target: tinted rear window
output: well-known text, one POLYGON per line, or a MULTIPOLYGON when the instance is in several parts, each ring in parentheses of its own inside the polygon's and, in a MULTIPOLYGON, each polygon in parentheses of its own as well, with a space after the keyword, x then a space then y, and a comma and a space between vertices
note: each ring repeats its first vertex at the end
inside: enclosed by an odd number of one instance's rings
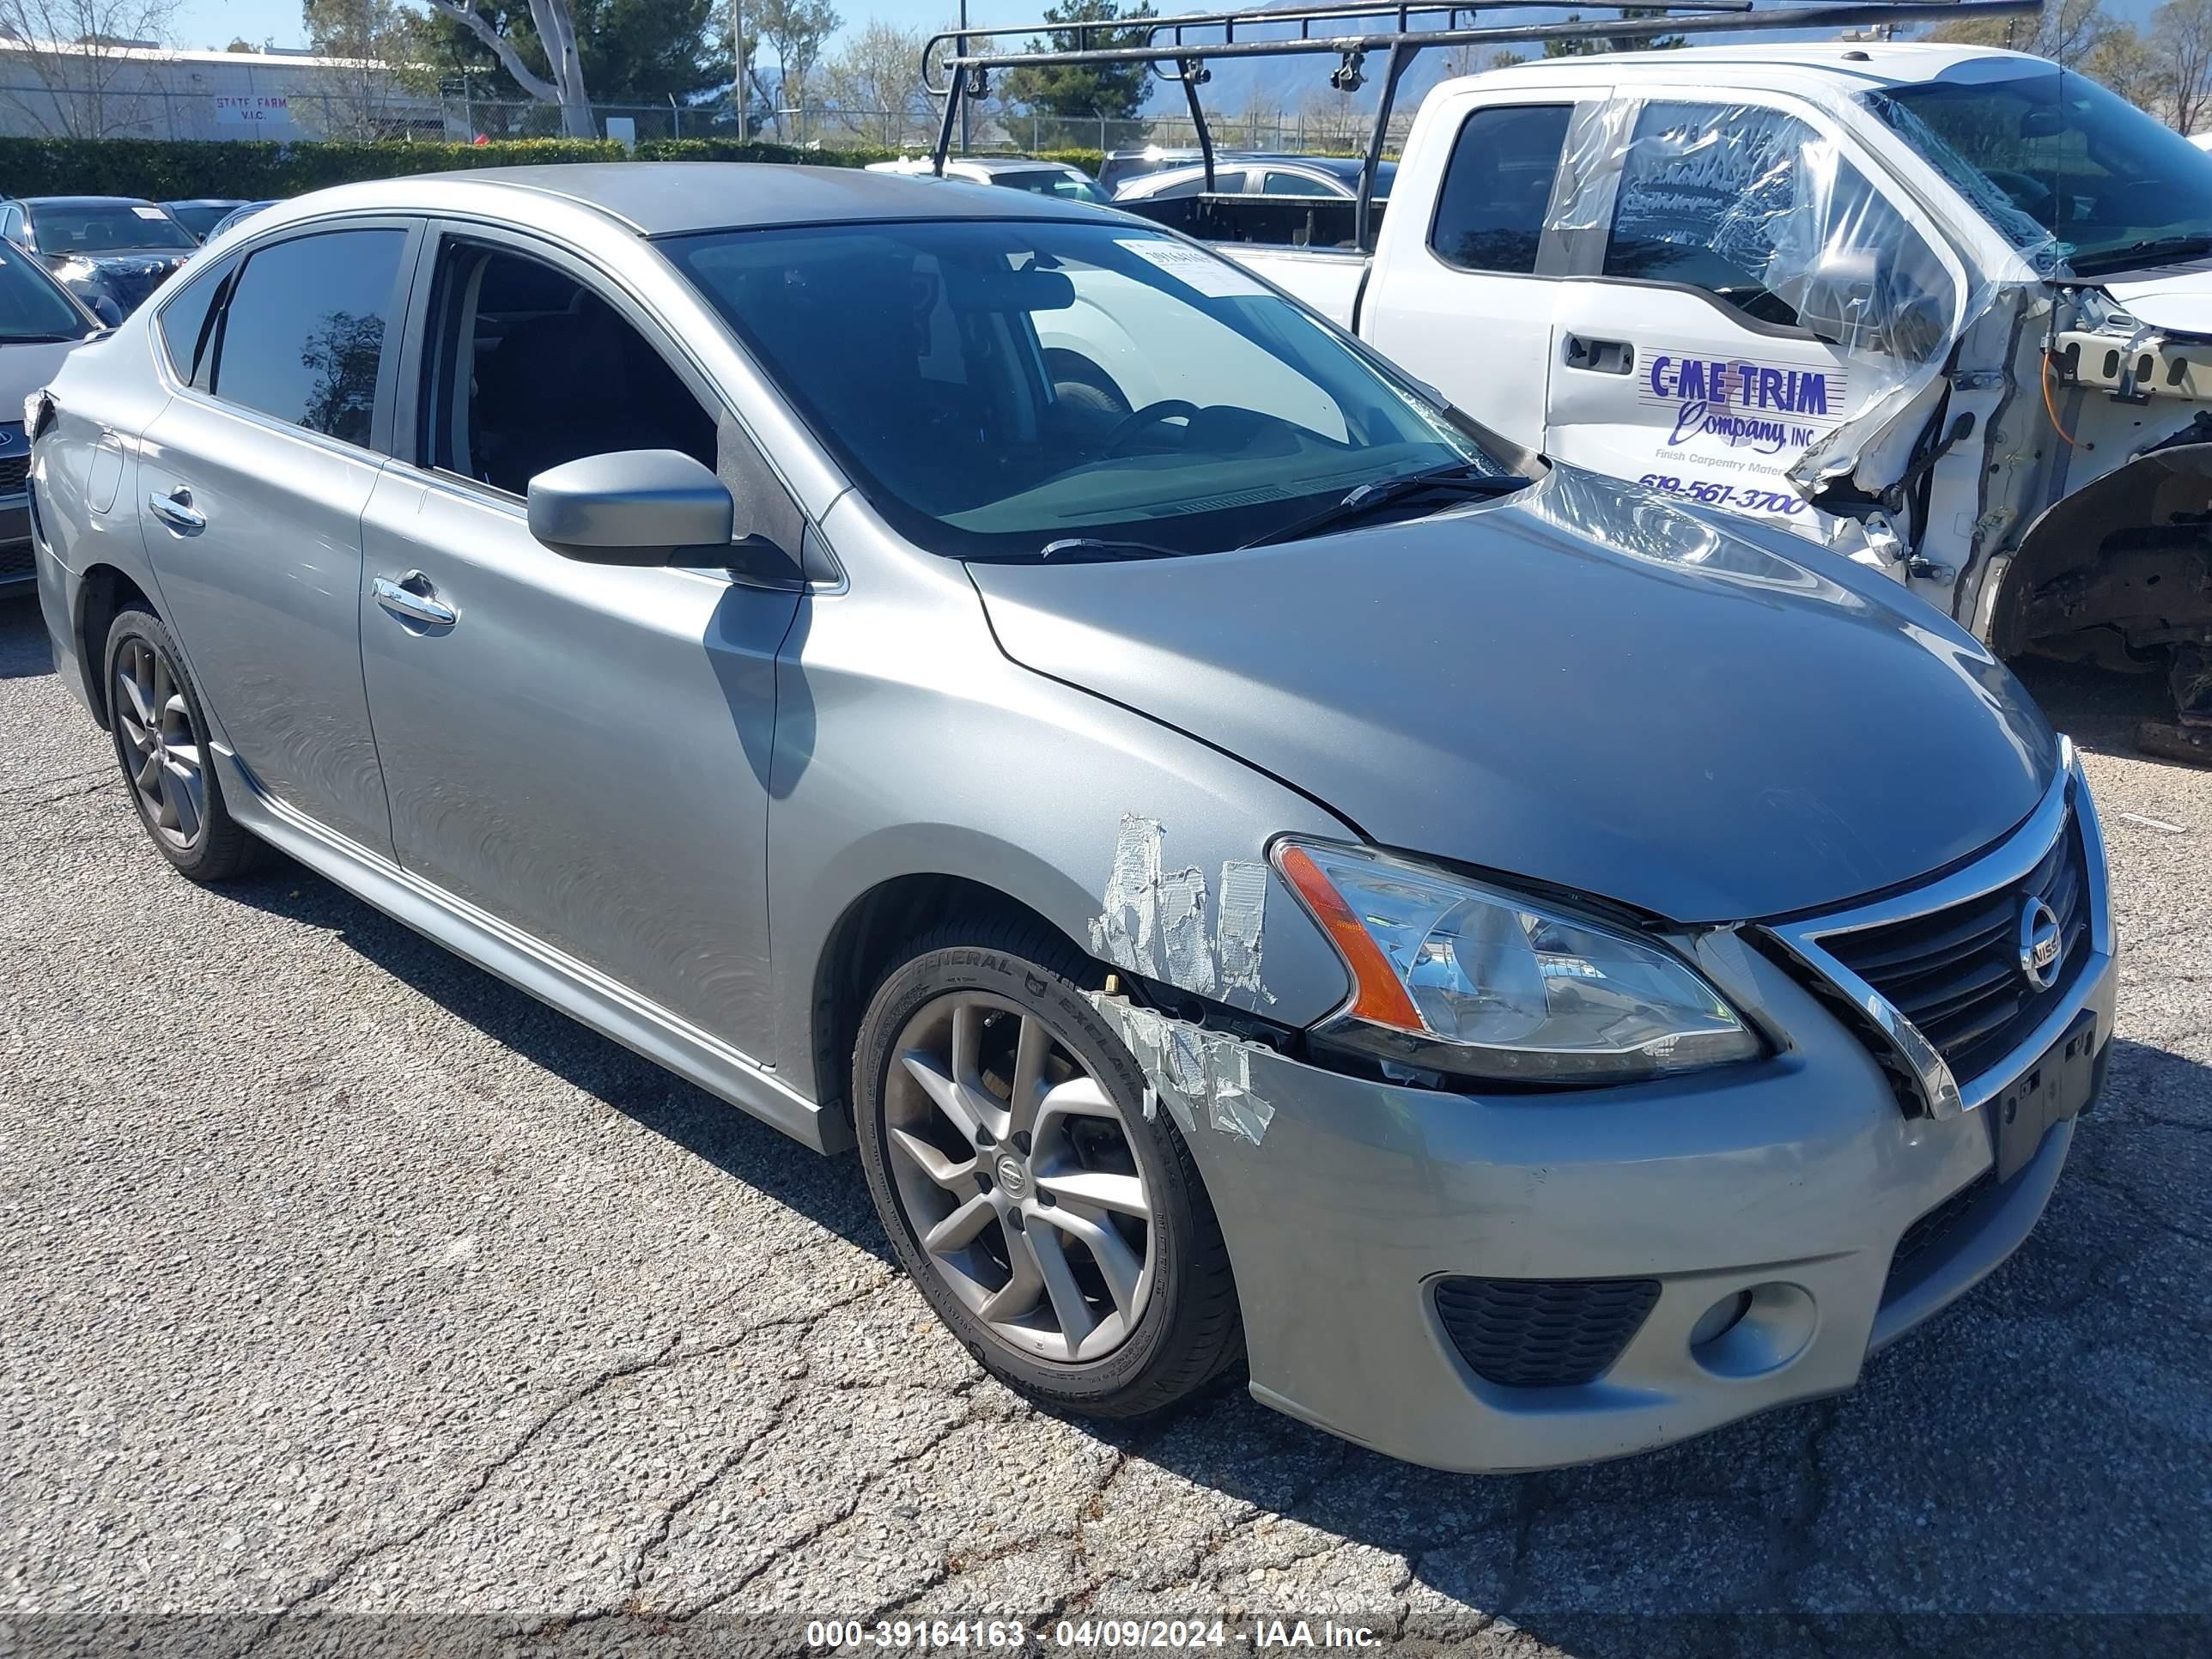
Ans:
POLYGON ((1471 270, 1525 274, 1535 271, 1543 227, 1571 112, 1571 106, 1498 106, 1474 112, 1462 125, 1446 171, 1431 234, 1431 247, 1447 263, 1471 270))
POLYGON ((217 396, 297 425, 356 444, 368 443, 379 364, 406 234, 398 229, 362 229, 307 236, 258 251, 249 258, 228 303, 213 389, 217 396))

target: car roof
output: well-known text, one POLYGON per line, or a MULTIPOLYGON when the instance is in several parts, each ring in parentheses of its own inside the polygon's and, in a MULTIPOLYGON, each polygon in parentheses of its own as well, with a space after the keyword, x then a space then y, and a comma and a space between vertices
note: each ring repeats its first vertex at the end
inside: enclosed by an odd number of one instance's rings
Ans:
POLYGON ((951 179, 925 198, 919 198, 906 175, 851 167, 800 167, 752 162, 611 162, 497 167, 388 179, 294 199, 294 206, 380 207, 391 212, 427 210, 415 187, 431 182, 511 199, 502 205, 516 207, 528 196, 550 196, 599 210, 647 237, 720 228, 914 219, 1084 217, 1098 209, 951 179))
POLYGON ((53 195, 18 198, 19 202, 26 207, 79 208, 108 205, 154 206, 157 204, 148 198, 118 196, 71 196, 53 195))

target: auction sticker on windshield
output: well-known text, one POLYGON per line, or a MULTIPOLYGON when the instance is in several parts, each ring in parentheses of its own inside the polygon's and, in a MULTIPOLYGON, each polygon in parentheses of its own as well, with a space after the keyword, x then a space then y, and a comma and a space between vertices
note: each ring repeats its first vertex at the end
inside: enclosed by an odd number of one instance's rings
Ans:
POLYGON ((1116 239, 1117 245, 1208 297, 1238 297, 1265 296, 1269 290, 1237 265, 1194 247, 1163 239, 1116 239))

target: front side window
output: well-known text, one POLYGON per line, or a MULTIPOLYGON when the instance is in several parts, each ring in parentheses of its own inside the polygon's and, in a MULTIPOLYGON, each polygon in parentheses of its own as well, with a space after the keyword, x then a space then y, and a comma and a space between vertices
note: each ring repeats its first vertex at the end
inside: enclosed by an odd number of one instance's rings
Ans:
POLYGON ((214 395, 297 426, 358 445, 368 444, 382 349, 407 233, 395 228, 371 228, 310 234, 257 250, 247 259, 226 305, 212 383, 214 395))
POLYGON ((2049 243, 2076 276, 2212 252, 2212 157, 2176 131, 2084 76, 2050 68, 1988 81, 1937 81, 1862 94, 1862 102, 1941 173, 2016 248, 2031 252, 2049 243))
POLYGON ((1547 213, 1573 109, 1564 104, 1495 106, 1474 111, 1462 125, 1447 167, 1431 236, 1431 247, 1445 262, 1466 270, 1513 274, 1534 273, 1547 213))
POLYGON ((197 245, 189 233, 164 210, 149 203, 48 204, 38 209, 33 228, 40 252, 51 255, 158 248, 190 249, 197 245))
POLYGON ((537 473, 586 456, 626 450, 666 448, 682 452, 711 469, 717 462, 716 423, 653 346, 604 299, 552 265, 508 251, 462 242, 453 246, 441 262, 429 465, 520 496, 537 473))
POLYGON ((659 246, 723 317, 881 513, 915 544, 957 557, 1030 559, 1064 538, 1119 540, 1182 553, 1233 548, 1284 528, 1362 485, 1454 465, 1504 474, 1442 416, 1321 325, 1225 260, 1161 234, 1116 223, 969 222, 724 231, 667 240, 659 246))
POLYGON ((1338 198, 1340 193, 1318 179, 1301 173, 1283 170, 1270 169, 1262 172, 1261 193, 1274 196, 1338 198))
POLYGON ((1701 289, 1763 324, 1806 329, 1848 348, 1921 362, 1943 345, 1955 307, 1957 287, 1929 243, 1827 137, 1794 116, 1763 107, 1649 103, 1639 112, 1622 165, 1602 271, 1605 276, 1678 283, 1701 289))

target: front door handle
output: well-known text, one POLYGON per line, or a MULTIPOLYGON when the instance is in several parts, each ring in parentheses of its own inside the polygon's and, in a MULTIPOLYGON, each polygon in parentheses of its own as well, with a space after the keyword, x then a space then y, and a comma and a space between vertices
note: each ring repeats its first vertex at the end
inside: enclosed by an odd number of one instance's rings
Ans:
POLYGON ((451 626, 459 620, 456 609, 436 598, 434 587, 421 570, 410 570, 396 580, 381 576, 373 578, 372 589, 377 603, 388 612, 405 619, 431 626, 451 626))
POLYGON ((193 507, 191 491, 179 484, 166 495, 154 494, 148 498, 148 509, 171 527, 182 532, 193 533, 204 530, 208 523, 206 515, 193 507))
POLYGON ((1588 338, 1570 333, 1565 338, 1564 357, 1565 367, 1595 372, 1626 375, 1633 369, 1635 357, 1633 344, 1622 341, 1588 338))

